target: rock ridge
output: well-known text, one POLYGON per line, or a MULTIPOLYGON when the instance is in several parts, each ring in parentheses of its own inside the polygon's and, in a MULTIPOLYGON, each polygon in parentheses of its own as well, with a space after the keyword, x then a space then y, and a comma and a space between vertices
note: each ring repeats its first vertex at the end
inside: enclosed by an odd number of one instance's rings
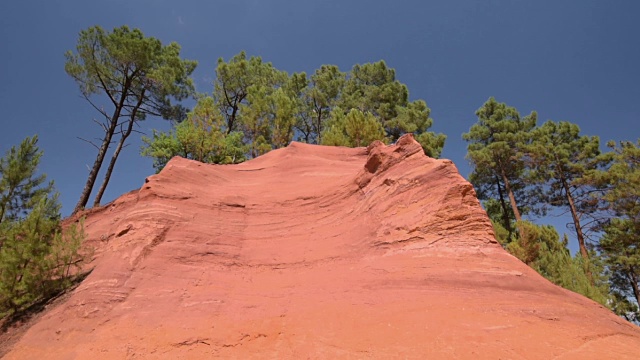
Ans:
POLYGON ((376 358, 544 359, 635 358, 640 348, 640 331, 594 302, 553 285, 502 249, 471 185, 461 177, 452 161, 428 158, 410 133, 389 147, 378 141, 365 148, 326 147, 293 142, 287 147, 238 165, 209 165, 174 157, 159 174, 149 176, 139 190, 129 192, 106 206, 84 212, 87 243, 95 248, 92 272, 64 302, 46 312, 5 355, 6 359, 131 358, 376 358))

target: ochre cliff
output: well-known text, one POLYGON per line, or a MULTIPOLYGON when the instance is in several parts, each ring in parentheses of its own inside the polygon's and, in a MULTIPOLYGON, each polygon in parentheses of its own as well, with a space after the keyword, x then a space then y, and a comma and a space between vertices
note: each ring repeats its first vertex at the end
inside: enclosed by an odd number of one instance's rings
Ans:
POLYGON ((6 359, 208 359, 213 357, 247 359, 396 359, 636 359, 640 351, 640 330, 586 298, 553 285, 505 251, 495 242, 490 222, 481 207, 470 184, 461 177, 451 161, 428 158, 409 134, 390 147, 376 142, 366 149, 313 146, 297 143, 239 165, 209 165, 178 158, 173 159, 160 174, 149 177, 140 190, 126 194, 109 205, 86 213, 87 243, 95 248, 94 270, 66 300, 48 310, 6 354, 6 359))

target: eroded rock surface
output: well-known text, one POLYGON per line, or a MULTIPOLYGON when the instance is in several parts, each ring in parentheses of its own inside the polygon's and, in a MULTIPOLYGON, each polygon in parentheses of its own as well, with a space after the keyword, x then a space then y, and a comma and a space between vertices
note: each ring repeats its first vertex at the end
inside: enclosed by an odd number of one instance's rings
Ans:
POLYGON ((140 190, 128 193, 103 208, 87 212, 85 224, 89 244, 95 246, 94 270, 64 303, 48 311, 5 356, 9 359, 193 359, 200 358, 277 359, 398 358, 421 359, 636 359, 640 351, 640 330, 592 301, 553 285, 506 252, 494 240, 491 225, 477 200, 472 186, 462 178, 451 161, 428 158, 409 134, 390 147, 377 142, 366 148, 323 147, 296 143, 240 165, 221 166, 174 158, 160 174, 149 177, 140 190))

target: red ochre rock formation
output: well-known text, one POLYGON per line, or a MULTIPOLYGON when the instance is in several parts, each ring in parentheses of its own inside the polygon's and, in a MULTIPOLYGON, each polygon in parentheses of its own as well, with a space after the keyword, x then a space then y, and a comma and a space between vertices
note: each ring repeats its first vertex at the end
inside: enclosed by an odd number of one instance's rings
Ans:
POLYGON ((365 149, 316 146, 296 143, 239 165, 209 165, 179 158, 173 159, 160 174, 149 177, 141 190, 126 194, 107 206, 85 213, 88 243, 96 247, 93 271, 66 300, 46 312, 13 347, 6 359, 196 359, 200 358, 277 359, 632 359, 640 355, 640 330, 594 302, 552 284, 505 251, 495 241, 490 222, 481 207, 470 184, 462 178, 451 161, 427 158, 410 134, 389 147, 377 142, 365 149))

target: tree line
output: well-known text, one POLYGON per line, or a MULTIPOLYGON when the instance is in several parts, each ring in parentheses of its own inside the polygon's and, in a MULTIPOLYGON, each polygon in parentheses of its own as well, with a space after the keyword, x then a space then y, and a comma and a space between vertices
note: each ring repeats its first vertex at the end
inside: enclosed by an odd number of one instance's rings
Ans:
POLYGON ((578 125, 565 121, 548 121, 538 126, 536 112, 523 116, 514 108, 490 98, 476 113, 477 121, 463 137, 468 143, 467 157, 473 168, 469 180, 474 186, 493 224, 497 239, 508 251, 555 283, 599 302, 631 321, 639 322, 640 230, 640 142, 620 141, 607 143, 611 151, 601 153, 599 137, 580 134, 578 125), (570 216, 571 221, 568 225, 578 242, 579 252, 572 257, 567 247, 568 243, 566 236, 561 240, 555 227, 533 223, 553 209, 570 216))
MULTIPOLYGON (((66 52, 65 71, 77 82, 81 94, 101 116, 97 122, 102 136, 98 143, 84 139, 96 148, 97 155, 73 214, 86 208, 101 169, 105 175, 92 203, 98 207, 119 156, 139 122, 154 116, 172 121, 172 130, 143 136, 142 156, 152 157, 155 170, 160 171, 174 155, 209 163, 230 164, 242 162, 286 145, 293 140, 314 144, 359 147, 378 139, 390 144, 406 133, 413 133, 427 155, 439 158, 447 136, 429 131, 433 121, 425 100, 410 101, 408 87, 396 79, 394 70, 381 61, 355 65, 345 73, 334 65, 323 65, 311 74, 283 72, 256 56, 249 57, 243 52, 217 63, 212 90, 209 94, 196 94, 191 76, 198 62, 181 58, 179 44, 163 45, 159 40, 124 26, 109 32, 96 25, 80 33, 75 51, 66 52), (192 109, 187 109, 181 102, 186 99, 196 99, 192 109)), ((555 283, 596 300, 632 322, 640 320, 638 305, 640 298, 640 169, 640 142, 609 142, 610 152, 601 152, 599 137, 582 135, 578 126, 567 121, 538 123, 536 112, 521 117, 516 109, 491 98, 476 111, 477 121, 463 137, 468 143, 467 157, 473 170, 469 178, 493 224, 496 236, 505 249, 555 283), (578 241, 579 253, 571 255, 566 234, 562 240, 554 227, 538 223, 550 211, 566 213, 571 219, 570 227, 578 241)), ((58 205, 52 185, 43 185, 44 177, 34 175, 41 156, 34 136, 11 150, 0 163, 0 311, 17 311, 68 285, 76 272, 70 270, 84 259, 79 251, 83 236, 81 224, 62 233, 58 205)))
POLYGON ((236 163, 259 156, 269 151, 286 146, 293 140, 314 144, 345 146, 365 146, 374 140, 393 142, 406 133, 413 132, 426 153, 434 157, 440 155, 446 136, 428 131, 433 123, 429 109, 423 100, 410 101, 407 86, 395 79, 395 70, 386 66, 384 61, 355 65, 350 72, 342 72, 336 65, 323 65, 309 76, 304 72, 289 74, 255 56, 249 58, 242 52, 225 62, 221 57, 218 61, 212 94, 197 95, 197 102, 193 110, 169 132, 153 132, 152 137, 142 137, 145 145, 141 154, 153 158, 156 170, 161 170, 170 158, 177 155, 187 158, 213 163, 236 163))
MULTIPOLYGON (((145 37, 140 31, 121 26, 109 33, 96 26, 80 33, 76 52, 67 53, 67 72, 79 83, 82 94, 91 102, 91 95, 106 95, 114 110, 110 114, 92 102, 106 120, 101 124, 105 135, 82 196, 75 211, 83 209, 98 171, 114 135, 121 135, 103 182, 105 187, 121 148, 134 124, 151 114, 173 121, 173 128, 167 132, 153 131, 150 137, 143 137, 142 155, 152 158, 157 172, 175 155, 204 162, 223 164, 238 163, 284 146, 293 140, 314 144, 345 146, 365 146, 374 140, 393 142, 406 133, 413 133, 427 155, 438 158, 447 136, 429 131, 433 121, 425 100, 410 101, 408 87, 396 79, 394 70, 383 61, 355 65, 346 73, 334 65, 323 65, 308 76, 305 72, 289 74, 258 57, 241 52, 227 61, 221 58, 217 62, 212 93, 196 95, 190 75, 196 67, 196 61, 180 59, 180 48, 175 42, 163 47, 158 39, 145 37), (192 110, 188 112, 178 101, 193 96, 197 101, 192 110)), ((468 143, 467 158, 474 169, 469 178, 494 225, 496 236, 506 249, 555 283, 598 301, 631 320, 638 320, 640 256, 638 231, 639 213, 638 144, 631 142, 610 143, 611 151, 601 154, 599 137, 582 135, 578 126, 567 121, 538 123, 536 112, 521 117, 516 109, 491 98, 476 112, 477 121, 463 137, 468 143), (534 223, 552 209, 569 214, 580 252, 571 257, 566 235, 562 240, 554 227, 534 223)), ((99 205, 103 191, 99 191, 93 205, 99 205)))

